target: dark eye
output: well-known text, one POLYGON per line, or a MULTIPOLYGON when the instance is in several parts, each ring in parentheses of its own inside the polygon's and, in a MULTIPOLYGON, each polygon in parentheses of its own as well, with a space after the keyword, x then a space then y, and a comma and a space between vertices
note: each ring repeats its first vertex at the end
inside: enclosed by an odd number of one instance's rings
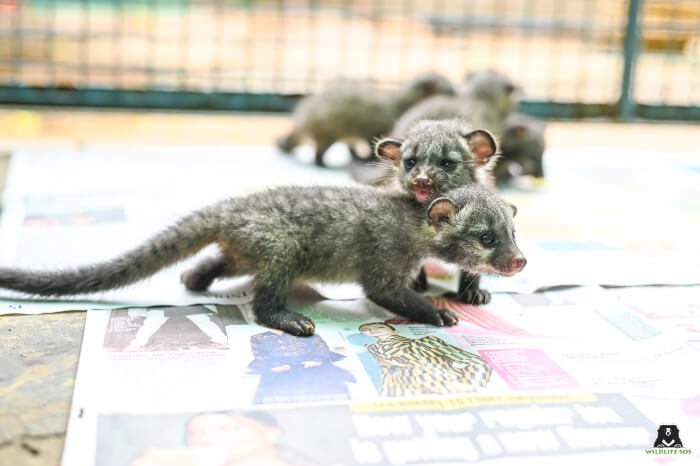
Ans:
POLYGON ((486 246, 493 244, 494 240, 494 235, 490 232, 485 234, 480 237, 480 240, 483 245, 488 245, 486 246))
POLYGON ((443 160, 440 162, 440 166, 447 171, 452 171, 457 167, 457 163, 455 161, 449 160, 443 160))
POLYGON ((404 161, 404 166, 405 164, 406 169, 410 169, 415 166, 417 162, 416 159, 411 158, 404 161))

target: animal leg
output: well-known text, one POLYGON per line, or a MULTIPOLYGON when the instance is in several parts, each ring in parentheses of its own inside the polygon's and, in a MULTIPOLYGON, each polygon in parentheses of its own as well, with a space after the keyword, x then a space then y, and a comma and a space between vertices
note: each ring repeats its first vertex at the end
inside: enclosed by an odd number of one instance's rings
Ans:
POLYGON ((487 290, 479 288, 480 280, 480 276, 466 271, 460 271, 458 294, 450 293, 445 295, 461 303, 476 305, 486 304, 490 302, 491 298, 491 294, 487 290))
POLYGON ((284 306, 287 293, 291 284, 291 279, 278 272, 277 274, 260 274, 256 276, 254 288, 253 311, 258 322, 269 327, 281 330, 297 336, 311 336, 315 330, 315 324, 311 319, 292 311, 287 310, 284 306))
POLYGON ((421 267, 420 271, 416 279, 412 285, 413 290, 420 292, 425 292, 428 288, 427 275, 424 267, 421 267))
POLYGON ((329 141, 316 140, 315 143, 316 147, 315 158, 315 164, 320 167, 325 167, 324 160, 324 154, 329 148, 333 143, 329 141))
POLYGON ((390 311, 416 322, 427 323, 438 326, 452 326, 457 324, 459 320, 458 316, 454 312, 443 309, 437 309, 422 296, 412 290, 407 288, 403 288, 398 291, 396 289, 372 290, 367 290, 367 295, 370 300, 382 307, 390 311))
POLYGON ((206 290, 216 278, 223 276, 230 276, 235 275, 235 271, 233 262, 231 258, 221 255, 220 256, 207 258, 198 264, 193 268, 184 272, 181 276, 181 281, 189 291, 201 292, 206 290))

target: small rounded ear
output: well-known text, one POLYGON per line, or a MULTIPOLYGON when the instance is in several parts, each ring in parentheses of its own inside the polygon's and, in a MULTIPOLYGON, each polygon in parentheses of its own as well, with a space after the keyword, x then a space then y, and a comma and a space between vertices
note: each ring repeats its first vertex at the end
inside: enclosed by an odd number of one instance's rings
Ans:
POLYGON ((424 81, 426 82, 422 82, 420 86, 420 90, 421 94, 424 98, 432 95, 436 93, 437 89, 437 83, 434 81, 424 81))
POLYGON ((392 160, 398 166, 401 157, 401 153, 400 151, 402 143, 401 141, 394 139, 386 138, 377 142, 375 148, 375 153, 377 157, 383 157, 392 160))
POLYGON ((491 133, 484 129, 477 129, 466 134, 466 138, 470 149, 476 158, 476 163, 478 166, 482 166, 488 163, 491 157, 495 155, 497 151, 497 145, 495 139, 491 133))
POLYGON ((508 130, 511 134, 518 137, 524 134, 527 130, 527 128, 523 125, 518 125, 513 127, 508 130))
POLYGON ((512 215, 514 218, 517 214, 518 210, 516 206, 512 204, 508 204, 512 211, 512 215))
POLYGON ((435 230, 436 231, 440 231, 440 224, 443 222, 452 223, 457 207, 455 203, 450 199, 442 197, 434 200, 427 209, 427 213, 428 221, 435 230))

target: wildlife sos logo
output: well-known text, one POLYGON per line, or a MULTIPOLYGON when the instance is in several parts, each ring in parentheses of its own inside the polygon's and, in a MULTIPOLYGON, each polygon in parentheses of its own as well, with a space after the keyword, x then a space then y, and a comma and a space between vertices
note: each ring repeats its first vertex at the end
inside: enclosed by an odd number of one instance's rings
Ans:
POLYGON ((645 453, 658 455, 679 454, 684 455, 693 453, 690 449, 685 448, 680 437, 680 431, 676 425, 660 425, 657 431, 657 436, 652 449, 647 449, 645 453))
POLYGON ((683 448, 683 445, 679 435, 679 430, 676 425, 660 425, 657 431, 657 437, 654 443, 654 448, 683 448))

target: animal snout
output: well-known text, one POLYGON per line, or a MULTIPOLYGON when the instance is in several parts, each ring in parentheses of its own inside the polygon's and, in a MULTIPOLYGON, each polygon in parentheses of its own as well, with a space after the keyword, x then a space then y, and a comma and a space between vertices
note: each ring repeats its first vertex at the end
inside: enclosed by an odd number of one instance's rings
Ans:
POLYGON ((522 270, 525 266, 527 262, 526 258, 524 257, 517 257, 512 260, 511 265, 511 269, 514 271, 518 271, 522 270))
POLYGON ((415 185, 420 188, 425 188, 430 186, 431 184, 429 177, 426 175, 419 175, 415 177, 414 182, 415 185))

